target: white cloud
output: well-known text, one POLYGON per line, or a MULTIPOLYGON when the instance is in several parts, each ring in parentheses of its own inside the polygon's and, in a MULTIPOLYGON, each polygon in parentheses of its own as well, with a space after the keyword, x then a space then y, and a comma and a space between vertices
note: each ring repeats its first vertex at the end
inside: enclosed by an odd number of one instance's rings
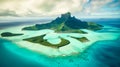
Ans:
POLYGON ((0 4, 1 4, 0 10, 8 10, 13 11, 17 14, 21 16, 32 15, 32 14, 43 15, 54 15, 64 13, 70 11, 70 12, 81 11, 83 7, 83 3, 84 4, 88 1, 86 0, 1 0, 0 4))
POLYGON ((102 7, 111 2, 113 1, 111 0, 91 0, 91 1, 88 6, 84 9, 84 12, 89 13, 95 12, 100 10, 102 7))
POLYGON ((92 14, 95 12, 99 12, 102 7, 107 4, 113 1, 114 0, 0 0, 0 14, 1 14, 0 16, 6 15, 5 16, 9 15, 12 16, 18 16, 16 15, 21 16, 47 16, 56 15, 70 11, 68 12, 71 12, 82 13, 87 15, 92 14))

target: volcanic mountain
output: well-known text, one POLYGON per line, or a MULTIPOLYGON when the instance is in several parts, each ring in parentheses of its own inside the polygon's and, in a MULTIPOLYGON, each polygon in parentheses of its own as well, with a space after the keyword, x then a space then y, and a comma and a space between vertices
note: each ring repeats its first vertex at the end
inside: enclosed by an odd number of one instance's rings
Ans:
POLYGON ((70 33, 68 32, 73 33, 71 32, 78 33, 87 33, 79 29, 85 29, 94 30, 94 31, 102 29, 103 26, 99 24, 92 22, 90 22, 82 21, 73 16, 74 17, 72 17, 70 12, 68 12, 66 13, 61 15, 61 17, 58 17, 54 20, 49 23, 43 24, 36 24, 32 26, 26 27, 25 27, 21 30, 36 30, 47 29, 51 29, 56 31, 54 32, 65 32, 70 33))

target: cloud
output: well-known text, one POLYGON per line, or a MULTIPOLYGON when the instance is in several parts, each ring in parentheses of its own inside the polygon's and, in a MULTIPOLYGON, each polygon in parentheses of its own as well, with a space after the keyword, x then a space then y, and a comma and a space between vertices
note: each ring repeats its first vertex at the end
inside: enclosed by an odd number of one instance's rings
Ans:
POLYGON ((1 4, 0 10, 8 10, 12 11, 21 16, 32 15, 32 14, 43 15, 54 15, 64 13, 69 11, 72 12, 81 11, 83 7, 83 3, 84 4, 88 1, 86 0, 49 0, 49 3, 48 0, 0 0, 0 4, 1 4))
POLYGON ((114 0, 0 0, 0 16, 8 16, 6 15, 11 16, 49 16, 58 15, 62 13, 69 12, 75 13, 75 12, 77 13, 78 11, 80 15, 80 13, 90 14, 94 12, 99 12, 103 6, 105 6, 107 4, 112 2, 114 0))
POLYGON ((85 7, 83 11, 86 13, 89 13, 99 11, 102 7, 111 2, 113 1, 111 0, 91 0, 89 3, 89 5, 85 7))
POLYGON ((6 10, 1 10, 0 12, 0 16, 18 16, 14 11, 6 10))

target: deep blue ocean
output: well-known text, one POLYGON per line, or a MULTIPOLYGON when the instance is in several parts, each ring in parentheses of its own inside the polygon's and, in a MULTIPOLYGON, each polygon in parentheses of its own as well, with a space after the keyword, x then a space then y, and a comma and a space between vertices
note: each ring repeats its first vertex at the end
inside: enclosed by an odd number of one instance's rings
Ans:
MULTIPOLYGON (((117 38, 119 39, 114 40, 110 40, 98 41, 96 42, 90 47, 85 51, 82 54, 78 55, 63 57, 48 57, 31 51, 23 48, 18 47, 18 46, 10 41, 0 38, 0 67, 120 67, 120 37, 117 38)), ((92 22, 96 22, 105 26, 110 26, 112 27, 107 27, 102 30, 96 32, 112 32, 120 34, 120 19, 83 19, 83 20, 92 22)), ((2 25, 6 25, 4 26, 9 27, 14 26, 13 23, 6 24, 8 23, 6 23, 2 24, 4 23, 0 24, 1 28, 0 29, 6 28, 2 25)), ((15 23, 15 26, 20 25, 16 23, 15 23)), ((23 22, 22 22, 22 24, 28 24, 23 22)))

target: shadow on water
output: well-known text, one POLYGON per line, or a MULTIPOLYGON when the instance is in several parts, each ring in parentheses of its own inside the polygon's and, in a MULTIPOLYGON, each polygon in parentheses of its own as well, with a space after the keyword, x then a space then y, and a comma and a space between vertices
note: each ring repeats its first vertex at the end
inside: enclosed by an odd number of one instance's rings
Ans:
MULTIPOLYGON (((7 50, 4 46, 4 40, 2 39, 0 39, 0 67, 46 67, 42 65, 43 64, 38 63, 33 60, 27 59, 18 55, 7 50)), ((7 42, 9 42, 8 40, 7 42)), ((8 45, 10 45, 9 43, 8 45)), ((5 40, 5 42, 6 42, 6 41, 5 40)))
POLYGON ((95 44, 96 45, 92 47, 92 51, 94 54, 93 53, 94 60, 98 61, 100 65, 104 65, 104 67, 120 67, 120 40, 115 40, 117 41, 106 41, 98 42, 95 44))

